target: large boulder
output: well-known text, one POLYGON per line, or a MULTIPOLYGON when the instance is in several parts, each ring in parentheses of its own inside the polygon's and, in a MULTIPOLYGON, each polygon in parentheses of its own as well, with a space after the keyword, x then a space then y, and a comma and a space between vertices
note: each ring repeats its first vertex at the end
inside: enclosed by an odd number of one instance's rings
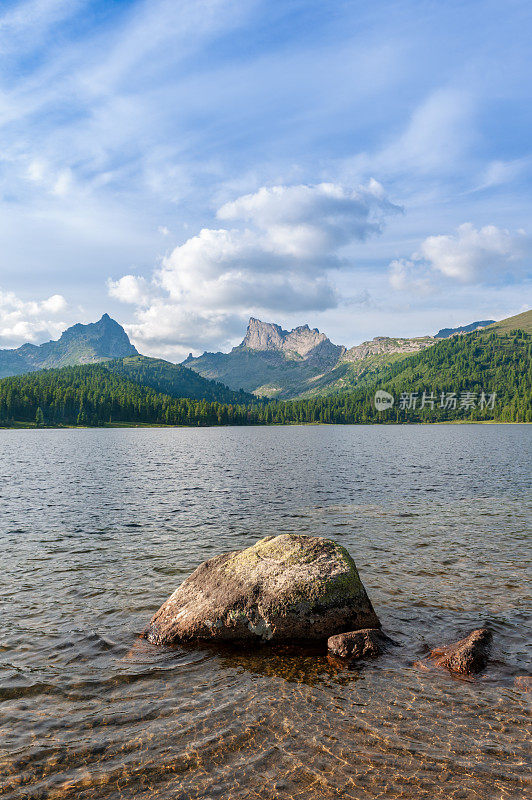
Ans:
POLYGON ((492 634, 486 627, 472 631, 467 637, 452 644, 432 650, 428 657, 437 665, 445 668, 454 673, 468 675, 480 672, 485 667, 488 660, 492 634))
POLYGON ((153 616, 144 635, 151 643, 164 644, 194 640, 248 642, 321 641, 336 633, 370 627, 381 627, 360 579, 353 559, 343 547, 328 539, 308 536, 283 534, 275 537, 266 537, 247 549, 217 556, 203 563, 187 578, 153 616))

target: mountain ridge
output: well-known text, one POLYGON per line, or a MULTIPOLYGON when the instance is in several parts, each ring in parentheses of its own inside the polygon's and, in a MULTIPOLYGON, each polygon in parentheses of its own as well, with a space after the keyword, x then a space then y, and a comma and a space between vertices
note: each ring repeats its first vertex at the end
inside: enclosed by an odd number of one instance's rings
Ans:
POLYGON ((435 334, 434 338, 438 339, 447 338, 454 335, 468 333, 488 326, 496 322, 495 320, 484 320, 474 322, 467 325, 460 326, 453 328, 447 328, 441 329, 435 334))
POLYGON ((58 340, 51 340, 39 345, 27 343, 15 349, 0 350, 0 378, 34 371, 46 368, 56 368, 78 364, 98 363, 106 360, 134 355, 138 355, 138 351, 131 343, 123 327, 105 312, 97 322, 85 324, 78 323, 65 329, 58 340))
POLYGON ((338 394, 369 385, 383 377, 391 367, 403 361, 407 363, 415 355, 439 342, 468 335, 466 328, 471 328, 480 335, 503 334, 519 328, 532 333, 532 311, 487 325, 488 320, 439 331, 440 336, 400 337, 379 336, 350 348, 335 344, 322 332, 305 324, 288 331, 278 325, 251 317, 243 340, 228 353, 206 353, 196 358, 191 355, 181 364, 142 356, 131 343, 123 327, 105 313, 96 323, 73 325, 62 333, 60 339, 37 345, 27 343, 16 349, 0 351, 0 378, 73 365, 110 362, 110 368, 127 378, 174 397, 178 396, 241 404, 253 402, 253 397, 274 398, 282 400, 338 394))
MULTIPOLYGON (((403 358, 402 362, 384 368, 376 380, 347 392, 271 403, 255 402, 245 405, 234 405, 187 398, 178 398, 156 391, 147 384, 142 370, 158 360, 141 356, 95 364, 41 370, 0 380, 0 427, 33 427, 75 425, 237 425, 310 423, 357 424, 431 422, 532 422, 532 311, 485 329, 437 341, 434 347, 403 358), (375 394, 381 388, 395 401, 384 410, 376 406, 375 394), (123 368, 127 361, 134 361, 132 374, 123 368), (136 374, 136 359, 140 359, 141 374, 136 374)), ((192 374, 187 368, 162 362, 164 368, 171 367, 192 374)))
POLYGON ((190 355, 183 363, 204 377, 220 381, 234 389, 241 388, 258 396, 280 399, 305 398, 325 394, 334 394, 370 383, 388 367, 432 346, 446 338, 462 335, 470 331, 490 331, 492 325, 489 319, 454 328, 441 329, 435 336, 401 337, 378 336, 349 348, 334 343, 317 329, 302 325, 288 331, 275 323, 264 322, 251 316, 243 341, 228 353, 204 353, 196 358, 190 355))

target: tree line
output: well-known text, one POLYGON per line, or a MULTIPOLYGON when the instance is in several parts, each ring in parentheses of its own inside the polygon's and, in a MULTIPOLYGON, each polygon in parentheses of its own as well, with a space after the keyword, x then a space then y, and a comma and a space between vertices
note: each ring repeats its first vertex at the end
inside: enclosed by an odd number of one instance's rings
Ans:
POLYGON ((224 425, 260 425, 302 423, 345 424, 387 422, 431 422, 457 420, 532 421, 532 336, 522 330, 504 336, 475 334, 453 337, 389 367, 385 375, 372 386, 337 395, 285 401, 255 401, 247 403, 226 403, 202 399, 172 397, 128 378, 124 372, 98 364, 44 370, 0 380, 0 425, 7 426, 15 424, 100 426, 120 423, 201 426, 224 425), (394 404, 384 412, 375 409, 374 398, 376 389, 382 389, 394 396, 394 404), (495 395, 493 406, 481 405, 482 393, 487 397, 495 395), (445 407, 442 400, 450 394, 455 394, 456 402, 445 407), (469 396, 469 402, 462 405, 463 395, 469 396))

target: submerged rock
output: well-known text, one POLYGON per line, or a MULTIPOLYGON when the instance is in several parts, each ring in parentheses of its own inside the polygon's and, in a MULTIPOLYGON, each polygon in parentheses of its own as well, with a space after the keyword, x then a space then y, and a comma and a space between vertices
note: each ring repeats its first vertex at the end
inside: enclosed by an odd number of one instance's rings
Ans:
POLYGON ((486 665, 489 653, 489 648, 492 638, 492 633, 485 627, 474 631, 463 639, 457 642, 431 651, 429 658, 433 660, 436 665, 446 668, 452 672, 459 674, 467 675, 480 672, 486 665))
POLYGON ((382 652, 382 645, 386 638, 378 628, 366 628, 360 630, 337 634, 329 637, 327 644, 329 652, 335 656, 353 661, 365 658, 370 658, 379 656, 382 652))
POLYGON ((326 538, 284 534, 274 537, 266 537, 247 549, 217 556, 203 563, 190 575, 153 616, 144 635, 151 643, 164 644, 189 640, 252 642, 318 641, 327 639, 332 634, 355 629, 381 626, 359 577, 355 563, 345 548, 326 538))

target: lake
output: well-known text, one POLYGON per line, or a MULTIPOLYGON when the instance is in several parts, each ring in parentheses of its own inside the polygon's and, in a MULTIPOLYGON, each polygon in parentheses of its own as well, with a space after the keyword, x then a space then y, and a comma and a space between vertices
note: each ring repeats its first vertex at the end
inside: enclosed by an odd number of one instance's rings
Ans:
POLYGON ((0 796, 7 798, 162 798, 285 799, 338 798, 522 800, 529 775, 526 736, 530 695, 519 676, 530 675, 530 519, 531 427, 515 425, 385 425, 186 429, 0 430, 1 553, 0 594, 0 796), (137 637, 155 610, 201 561, 222 552, 248 546, 261 537, 284 532, 329 536, 348 548, 386 632, 400 645, 379 659, 345 670, 330 662, 323 648, 305 652, 267 648, 249 652, 189 647, 159 648, 137 637), (453 678, 447 672, 416 665, 432 647, 457 640, 485 623, 494 631, 492 658, 485 672, 472 681, 453 678))

